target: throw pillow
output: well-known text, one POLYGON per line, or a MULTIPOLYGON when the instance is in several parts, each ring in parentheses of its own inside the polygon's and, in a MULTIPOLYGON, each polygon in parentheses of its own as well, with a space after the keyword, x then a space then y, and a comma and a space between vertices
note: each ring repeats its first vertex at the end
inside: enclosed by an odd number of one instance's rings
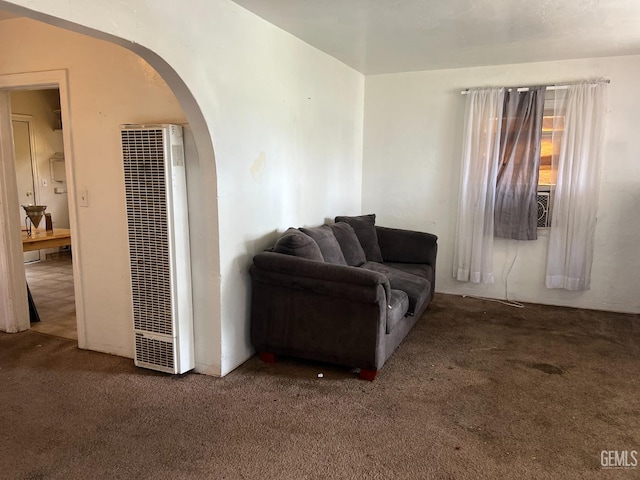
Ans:
POLYGON ((281 253, 317 261, 325 261, 318 245, 312 238, 295 228, 289 228, 277 241, 273 249, 274 252, 281 253))
POLYGON ((353 216, 339 216, 335 217, 335 222, 345 222, 352 226, 359 240, 368 261, 383 262, 382 256, 378 242, 377 234, 375 228, 375 214, 369 214, 371 215, 353 216))
POLYGON ((312 238, 317 243, 319 247, 325 262, 334 264, 347 265, 347 261, 346 261, 341 248, 331 228, 327 225, 313 228, 300 228, 299 230, 312 238))
POLYGON ((354 230, 347 222, 338 222, 330 226, 340 246, 345 259, 348 265, 353 266, 360 266, 366 262, 366 255, 354 230))

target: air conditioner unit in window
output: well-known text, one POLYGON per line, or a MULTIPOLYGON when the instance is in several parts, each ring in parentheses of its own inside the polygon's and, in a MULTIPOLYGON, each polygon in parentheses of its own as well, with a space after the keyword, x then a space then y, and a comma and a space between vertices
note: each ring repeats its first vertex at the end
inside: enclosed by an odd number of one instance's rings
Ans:
POLYGON ((538 211, 537 226, 539 228, 548 228, 550 224, 550 192, 540 191, 537 194, 537 213, 538 211))
POLYGON ((188 215, 182 127, 177 125, 121 125, 122 150, 124 166, 133 309, 135 349, 135 365, 169 373, 180 374, 194 368, 194 350, 188 215))

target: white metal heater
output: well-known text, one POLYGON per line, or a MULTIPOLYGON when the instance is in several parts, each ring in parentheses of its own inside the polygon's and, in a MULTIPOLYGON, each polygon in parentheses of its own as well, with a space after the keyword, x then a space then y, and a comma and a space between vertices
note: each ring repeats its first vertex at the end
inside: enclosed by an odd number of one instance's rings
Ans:
POLYGON ((194 368, 194 352, 189 230, 182 126, 176 125, 121 125, 121 133, 125 180, 135 343, 135 365, 169 373, 180 374, 194 368))

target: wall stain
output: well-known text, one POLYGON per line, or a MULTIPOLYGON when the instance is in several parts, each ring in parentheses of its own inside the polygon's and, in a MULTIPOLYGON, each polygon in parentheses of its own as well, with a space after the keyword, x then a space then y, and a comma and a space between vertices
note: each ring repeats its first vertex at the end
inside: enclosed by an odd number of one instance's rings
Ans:
POLYGON ((253 162, 250 169, 251 175, 257 182, 260 178, 261 174, 264 169, 266 161, 266 156, 265 152, 261 151, 258 156, 253 162))

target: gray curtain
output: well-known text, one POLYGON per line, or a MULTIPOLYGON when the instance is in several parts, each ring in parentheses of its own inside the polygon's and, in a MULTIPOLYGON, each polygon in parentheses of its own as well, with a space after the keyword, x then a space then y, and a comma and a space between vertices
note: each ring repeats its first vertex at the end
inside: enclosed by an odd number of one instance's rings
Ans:
POLYGON ((519 93, 515 87, 505 92, 501 133, 500 160, 496 186, 494 233, 498 237, 521 240, 535 240, 537 236, 537 191, 540 157, 540 147, 544 107, 545 87, 536 87, 519 93))

